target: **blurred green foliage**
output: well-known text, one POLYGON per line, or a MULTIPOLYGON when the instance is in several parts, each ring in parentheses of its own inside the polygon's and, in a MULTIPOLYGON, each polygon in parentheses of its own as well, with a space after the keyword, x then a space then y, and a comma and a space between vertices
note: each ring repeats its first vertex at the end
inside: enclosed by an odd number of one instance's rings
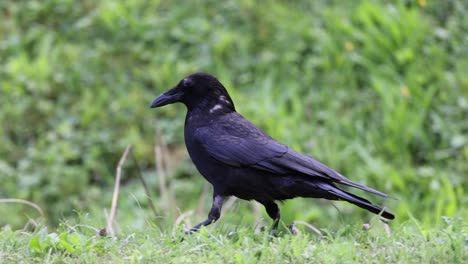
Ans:
MULTIPOLYGON (((0 198, 26 198, 45 207, 51 224, 78 211, 97 210, 109 204, 116 164, 126 145, 131 144, 153 190, 157 190, 153 151, 156 130, 160 129, 171 149, 183 148, 182 134, 184 110, 182 106, 172 106, 154 111, 147 107, 156 96, 193 71, 207 71, 217 76, 230 92, 240 112, 279 140, 315 157, 354 180, 388 193, 400 200, 389 202, 390 210, 403 220, 413 215, 428 226, 440 221, 442 216, 466 215, 468 160, 468 5, 464 0, 433 1, 177 1, 149 0, 113 1, 29 0, 31 1, 0 1, 0 198)), ((354 216, 368 214, 351 206, 343 206, 340 213, 329 205, 318 209, 314 201, 304 199, 286 203, 283 207, 286 220, 301 219, 324 223, 343 214, 354 216)), ((185 154, 173 183, 181 211, 195 207, 204 181, 189 163, 185 154)), ((24 216, 35 213, 18 205, 0 204, 1 224, 24 224, 24 216)), ((134 193, 141 207, 146 208, 143 192, 136 179, 135 165, 126 166, 127 192, 134 193)), ((130 208, 136 205, 130 197, 123 202, 130 208)))

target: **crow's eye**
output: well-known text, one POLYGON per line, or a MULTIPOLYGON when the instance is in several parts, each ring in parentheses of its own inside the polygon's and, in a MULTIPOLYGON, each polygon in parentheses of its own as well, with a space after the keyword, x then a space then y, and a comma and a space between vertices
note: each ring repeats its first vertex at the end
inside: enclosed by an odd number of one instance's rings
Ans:
POLYGON ((193 82, 192 79, 188 78, 186 78, 182 80, 182 83, 184 87, 188 87, 192 86, 193 82))

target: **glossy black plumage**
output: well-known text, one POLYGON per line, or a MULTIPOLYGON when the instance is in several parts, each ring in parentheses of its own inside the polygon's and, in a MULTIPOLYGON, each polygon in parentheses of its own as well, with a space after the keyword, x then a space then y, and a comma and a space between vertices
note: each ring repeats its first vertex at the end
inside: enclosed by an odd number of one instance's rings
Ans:
POLYGON ((394 219, 394 215, 373 204, 369 201, 339 188, 339 184, 350 186, 384 197, 388 195, 352 181, 307 155, 297 152, 273 139, 267 134, 236 112, 233 102, 223 85, 214 77, 205 73, 195 73, 181 80, 178 85, 161 95, 152 103, 151 107, 157 107, 177 102, 185 104, 187 108, 187 114, 185 122, 185 143, 190 156, 198 170, 214 186, 214 195, 213 204, 207 220, 195 226, 192 231, 216 221, 219 217, 223 201, 226 197, 234 196, 247 200, 256 200, 264 205, 270 217, 274 219, 273 231, 277 228, 280 215, 278 206, 275 201, 299 197, 322 198, 332 200, 343 200, 353 204, 389 219, 394 219))

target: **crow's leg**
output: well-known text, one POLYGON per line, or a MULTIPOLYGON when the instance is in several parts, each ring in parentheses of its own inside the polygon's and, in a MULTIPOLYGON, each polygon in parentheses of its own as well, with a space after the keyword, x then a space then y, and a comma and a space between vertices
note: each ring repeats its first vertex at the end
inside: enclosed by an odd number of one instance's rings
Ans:
POLYGON ((268 202, 261 202, 264 206, 268 215, 274 220, 271 232, 271 235, 275 235, 277 229, 279 224, 280 218, 280 210, 278 206, 275 202, 271 201, 266 201, 268 202))
POLYGON ((190 230, 185 232, 187 234, 198 231, 200 227, 205 226, 207 226, 216 221, 220 218, 221 211, 225 197, 215 193, 213 196, 213 203, 207 219, 191 228, 190 230))

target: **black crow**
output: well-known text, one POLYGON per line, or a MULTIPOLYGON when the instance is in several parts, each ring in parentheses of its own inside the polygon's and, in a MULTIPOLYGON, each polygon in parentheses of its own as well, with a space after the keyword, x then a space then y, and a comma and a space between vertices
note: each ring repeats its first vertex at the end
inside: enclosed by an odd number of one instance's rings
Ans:
POLYGON ((190 232, 198 230, 202 226, 206 226, 219 219, 222 206, 227 197, 234 196, 246 200, 255 200, 264 205, 267 213, 274 221, 273 232, 277 229, 280 217, 280 210, 275 202, 298 197, 321 198, 332 200, 343 200, 358 206, 387 219, 394 219, 394 215, 373 204, 367 200, 340 188, 339 184, 357 188, 384 197, 389 197, 383 193, 350 180, 311 157, 296 151, 277 141, 236 112, 234 104, 226 89, 214 76, 204 73, 194 73, 180 81, 176 86, 157 97, 151 104, 151 108, 158 107, 177 102, 183 103, 187 108, 187 113, 185 121, 185 143, 189 154, 198 171, 214 186, 213 203, 207 219, 193 227, 190 232))

